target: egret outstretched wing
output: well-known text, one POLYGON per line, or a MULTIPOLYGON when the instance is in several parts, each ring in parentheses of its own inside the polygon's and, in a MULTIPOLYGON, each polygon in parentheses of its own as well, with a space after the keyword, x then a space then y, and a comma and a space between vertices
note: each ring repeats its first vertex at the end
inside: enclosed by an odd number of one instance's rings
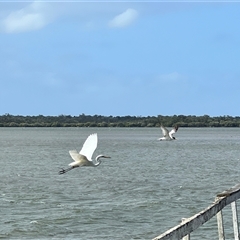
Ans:
POLYGON ((178 128, 178 126, 175 126, 169 133, 170 136, 174 135, 173 134, 177 132, 178 128))
POLYGON ((163 126, 161 126, 162 133, 164 137, 168 135, 169 133, 168 129, 167 129, 163 126))
POLYGON ((69 153, 73 160, 76 161, 80 161, 81 160, 80 156, 82 155, 78 155, 80 154, 75 150, 70 150, 69 153))
POLYGON ((87 157, 87 159, 91 161, 92 160, 92 156, 97 147, 98 138, 97 137, 97 133, 93 133, 95 134, 92 134, 88 137, 83 145, 83 146, 80 152, 79 153, 87 157))

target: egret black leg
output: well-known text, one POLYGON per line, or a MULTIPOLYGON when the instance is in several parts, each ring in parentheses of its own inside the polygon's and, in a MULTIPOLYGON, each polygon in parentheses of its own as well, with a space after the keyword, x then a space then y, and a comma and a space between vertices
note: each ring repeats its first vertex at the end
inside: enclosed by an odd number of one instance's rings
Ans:
POLYGON ((63 169, 59 171, 59 174, 63 174, 69 171, 75 167, 69 167, 71 168, 65 169, 61 168, 63 169))

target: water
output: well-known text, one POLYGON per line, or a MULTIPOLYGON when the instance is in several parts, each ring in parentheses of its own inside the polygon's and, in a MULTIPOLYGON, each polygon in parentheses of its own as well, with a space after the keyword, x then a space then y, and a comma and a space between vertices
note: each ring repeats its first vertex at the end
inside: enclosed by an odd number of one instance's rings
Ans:
MULTIPOLYGON (((176 134, 177 140, 169 142, 160 142, 156 140, 161 134, 160 129, 155 128, 25 128, 0 128, 0 159, 1 163, 0 200, 0 239, 152 239, 180 222, 182 217, 189 217, 204 209, 214 201, 216 194, 239 183, 240 159, 239 145, 240 135, 240 128, 204 128, 200 129, 180 128, 176 134), (98 132, 99 142, 98 147, 94 155, 101 154, 109 155, 112 159, 107 159, 97 168, 88 167, 75 169, 63 175, 58 175, 59 167, 66 167, 71 161, 68 151, 72 149, 80 149, 87 136, 93 132, 98 132)), ((213 218, 191 235, 191 239, 218 239, 216 218, 213 218)), ((227 235, 226 239, 233 239, 231 224, 230 206, 224 213, 227 235)))

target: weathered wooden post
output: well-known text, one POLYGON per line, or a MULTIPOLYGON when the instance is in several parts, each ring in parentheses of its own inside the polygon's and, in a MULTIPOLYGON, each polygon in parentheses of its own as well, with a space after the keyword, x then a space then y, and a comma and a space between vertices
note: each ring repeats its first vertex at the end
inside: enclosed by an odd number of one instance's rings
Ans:
POLYGON ((187 235, 186 236, 181 239, 183 240, 190 240, 190 235, 189 234, 187 235))
POLYGON ((222 211, 220 211, 216 214, 217 218, 218 230, 219 240, 225 240, 224 230, 223 221, 222 211))
POLYGON ((238 222, 237 207, 236 201, 232 202, 231 204, 233 219, 233 224, 234 234, 234 238, 235 240, 239 240, 239 231, 238 222))
MULTIPOLYGON (((190 234, 187 235, 182 238, 182 240, 190 240, 190 234)), ((186 222, 187 218, 182 218, 182 223, 186 222)))

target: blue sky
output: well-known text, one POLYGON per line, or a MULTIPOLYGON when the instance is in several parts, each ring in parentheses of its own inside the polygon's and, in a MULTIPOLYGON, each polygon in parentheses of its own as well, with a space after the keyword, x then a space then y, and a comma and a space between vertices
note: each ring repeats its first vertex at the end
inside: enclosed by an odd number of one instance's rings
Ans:
POLYGON ((0 87, 0 115, 7 113, 15 115, 78 115, 82 113, 92 115, 118 116, 195 115, 203 115, 218 116, 223 115, 240 116, 240 1, 127 1, 73 1, 69 2, 61 1, 2 1, 0 5, 0 64, 1 68, 0 87))

